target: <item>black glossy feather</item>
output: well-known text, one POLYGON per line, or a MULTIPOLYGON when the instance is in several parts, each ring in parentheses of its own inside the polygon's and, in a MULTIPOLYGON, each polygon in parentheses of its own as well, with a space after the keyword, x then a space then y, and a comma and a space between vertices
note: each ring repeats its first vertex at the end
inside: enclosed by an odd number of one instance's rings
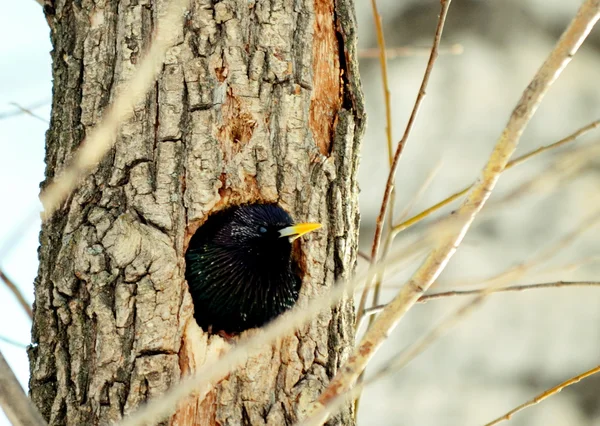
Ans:
POLYGON ((252 204, 232 207, 211 215, 192 237, 186 255, 186 278, 194 304, 196 321, 204 330, 220 331, 235 333, 263 325, 294 306, 298 298, 301 282, 291 255, 292 246, 290 240, 279 236, 278 231, 293 224, 291 217, 281 208, 272 204, 252 204))

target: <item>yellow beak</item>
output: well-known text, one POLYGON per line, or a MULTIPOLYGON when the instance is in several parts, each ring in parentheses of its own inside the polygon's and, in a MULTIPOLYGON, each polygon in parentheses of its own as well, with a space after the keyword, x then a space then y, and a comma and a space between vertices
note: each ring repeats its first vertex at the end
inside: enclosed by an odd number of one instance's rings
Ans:
POLYGON ((291 242, 303 235, 307 233, 315 230, 321 228, 322 225, 319 223, 301 223, 281 229, 279 232, 280 237, 288 237, 291 242))

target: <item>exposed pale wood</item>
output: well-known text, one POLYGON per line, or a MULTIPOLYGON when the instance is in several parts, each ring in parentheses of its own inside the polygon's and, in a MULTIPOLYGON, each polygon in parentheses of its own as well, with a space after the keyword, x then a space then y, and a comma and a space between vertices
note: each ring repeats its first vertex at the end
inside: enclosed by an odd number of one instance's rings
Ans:
MULTIPOLYGON (((169 51, 159 80, 118 133, 115 147, 42 229, 39 272, 35 288, 33 346, 31 350, 31 398, 51 425, 109 424, 116 421, 197 368, 235 343, 204 334, 192 321, 192 307, 184 277, 184 252, 191 234, 211 212, 236 202, 277 201, 298 219, 323 222, 323 230, 300 241, 296 250, 305 274, 300 303, 304 305, 338 279, 349 276, 356 261, 358 215, 356 172, 364 120, 356 57, 355 22, 351 0, 262 2, 197 0, 186 15, 183 36, 169 51)), ((46 183, 63 170, 81 141, 102 118, 102 113, 114 97, 115 84, 128 80, 147 48, 165 2, 57 2, 52 24, 54 93, 51 126, 47 136, 46 183)), ((188 400, 169 422, 176 425, 293 424, 319 395, 348 354, 353 340, 353 306, 348 300, 293 335, 285 337, 216 385, 204 401, 188 400)), ((333 423, 354 424, 350 404, 333 423)))

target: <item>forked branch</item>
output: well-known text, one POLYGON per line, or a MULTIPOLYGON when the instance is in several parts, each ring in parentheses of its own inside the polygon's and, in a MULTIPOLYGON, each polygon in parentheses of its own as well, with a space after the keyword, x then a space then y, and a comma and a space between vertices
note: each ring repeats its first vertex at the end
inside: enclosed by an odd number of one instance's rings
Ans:
MULTIPOLYGON (((330 413, 323 408, 333 399, 349 390, 373 356, 408 310, 412 307, 436 279, 447 264, 461 242, 476 216, 486 202, 515 150, 524 130, 549 88, 565 68, 585 39, 600 16, 600 0, 586 0, 575 17, 522 95, 495 147, 478 181, 472 188, 466 199, 454 216, 460 225, 458 230, 448 237, 442 238, 413 276, 376 319, 373 325, 367 332, 355 351, 330 383, 313 408, 311 424, 324 424, 330 413)), ((384 217, 386 208, 384 203, 382 211, 384 217)))

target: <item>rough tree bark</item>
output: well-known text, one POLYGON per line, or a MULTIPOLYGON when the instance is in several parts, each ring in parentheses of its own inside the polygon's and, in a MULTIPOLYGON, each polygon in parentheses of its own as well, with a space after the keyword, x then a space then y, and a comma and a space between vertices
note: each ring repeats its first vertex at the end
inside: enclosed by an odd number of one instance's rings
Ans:
MULTIPOLYGON (((44 226, 40 236, 40 267, 36 282, 30 388, 32 398, 51 425, 95 425, 116 422, 151 396, 161 393, 206 360, 231 346, 217 336, 208 336, 195 324, 184 274, 184 253, 191 234, 211 212, 235 203, 265 201, 281 203, 297 219, 323 222, 325 229, 306 238, 298 248, 304 273, 300 306, 352 272, 356 258, 358 217, 356 171, 364 119, 356 56, 356 26, 352 0, 193 0, 184 21, 183 37, 170 49, 158 81, 119 132, 115 147, 44 226)), ((54 87, 52 118, 46 144, 46 183, 58 175, 113 97, 116 84, 128 79, 148 46, 165 1, 58 0, 45 8, 51 29, 54 87)), ((335 373, 353 341, 353 304, 347 299, 294 334, 283 338, 216 385, 203 402, 190 399, 165 423, 184 425, 286 425, 298 419, 335 373)), ((332 423, 353 425, 350 405, 332 423)))

